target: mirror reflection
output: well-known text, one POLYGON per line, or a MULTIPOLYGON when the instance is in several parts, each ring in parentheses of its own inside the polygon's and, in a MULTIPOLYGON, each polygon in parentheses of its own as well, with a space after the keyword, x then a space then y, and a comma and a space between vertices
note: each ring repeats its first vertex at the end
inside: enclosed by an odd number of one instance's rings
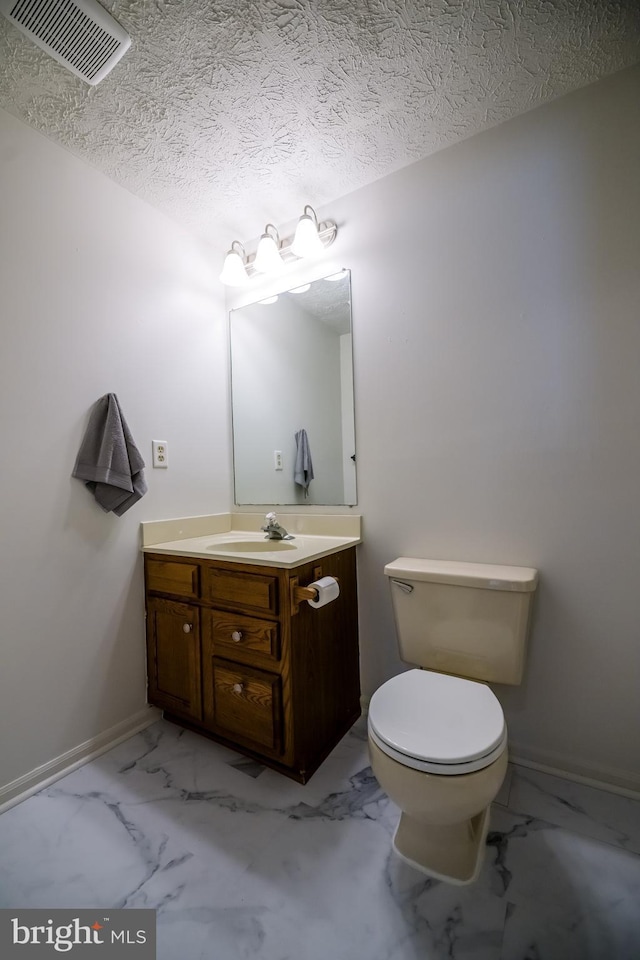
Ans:
POLYGON ((231 375, 235 497, 236 504, 356 505, 356 490, 350 274, 344 271, 230 312, 231 375))

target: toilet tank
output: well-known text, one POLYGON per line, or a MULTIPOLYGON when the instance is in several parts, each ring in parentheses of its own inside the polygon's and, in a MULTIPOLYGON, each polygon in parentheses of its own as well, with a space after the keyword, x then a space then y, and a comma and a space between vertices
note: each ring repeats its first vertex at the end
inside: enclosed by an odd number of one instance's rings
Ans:
POLYGON ((385 574, 389 577, 401 659, 424 668, 482 681, 518 685, 522 677, 532 601, 537 583, 537 570, 527 567, 407 558, 401 557, 385 566, 385 574))

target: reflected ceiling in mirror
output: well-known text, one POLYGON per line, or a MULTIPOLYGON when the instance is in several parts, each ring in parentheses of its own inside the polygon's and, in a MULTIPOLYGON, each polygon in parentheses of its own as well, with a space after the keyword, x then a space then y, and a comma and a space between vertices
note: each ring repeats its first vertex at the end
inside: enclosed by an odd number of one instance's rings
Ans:
POLYGON ((354 505, 356 501, 355 433, 354 420, 350 271, 344 270, 262 301, 230 311, 231 385, 235 497, 236 504, 354 505))

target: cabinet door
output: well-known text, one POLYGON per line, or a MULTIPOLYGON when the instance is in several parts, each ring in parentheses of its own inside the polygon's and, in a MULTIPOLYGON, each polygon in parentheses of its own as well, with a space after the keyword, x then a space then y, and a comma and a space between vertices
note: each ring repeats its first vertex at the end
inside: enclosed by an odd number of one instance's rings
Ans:
POLYGON ((170 712, 200 720, 202 715, 200 652, 200 629, 198 608, 187 604, 150 597, 147 602, 148 699, 150 703, 170 712))

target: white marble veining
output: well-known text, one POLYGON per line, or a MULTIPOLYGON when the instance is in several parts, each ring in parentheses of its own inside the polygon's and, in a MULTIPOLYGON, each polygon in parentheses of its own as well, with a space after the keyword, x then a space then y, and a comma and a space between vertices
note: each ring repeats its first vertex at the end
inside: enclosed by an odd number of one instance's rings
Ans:
POLYGON ((509 798, 509 805, 514 811, 531 813, 558 826, 565 826, 573 832, 620 846, 640 855, 640 808, 637 800, 604 792, 598 789, 525 768, 519 766, 509 798))
POLYGON ((640 802, 513 766, 493 811, 486 858, 478 883, 461 888, 430 880, 398 860, 390 845, 399 812, 380 789, 369 768, 365 729, 361 722, 345 737, 307 785, 302 786, 201 737, 161 721, 0 816, 0 907, 152 907, 158 911, 158 957, 162 960, 248 960, 326 960, 464 960, 636 960, 640 953, 640 924, 637 907, 640 896, 640 802))

